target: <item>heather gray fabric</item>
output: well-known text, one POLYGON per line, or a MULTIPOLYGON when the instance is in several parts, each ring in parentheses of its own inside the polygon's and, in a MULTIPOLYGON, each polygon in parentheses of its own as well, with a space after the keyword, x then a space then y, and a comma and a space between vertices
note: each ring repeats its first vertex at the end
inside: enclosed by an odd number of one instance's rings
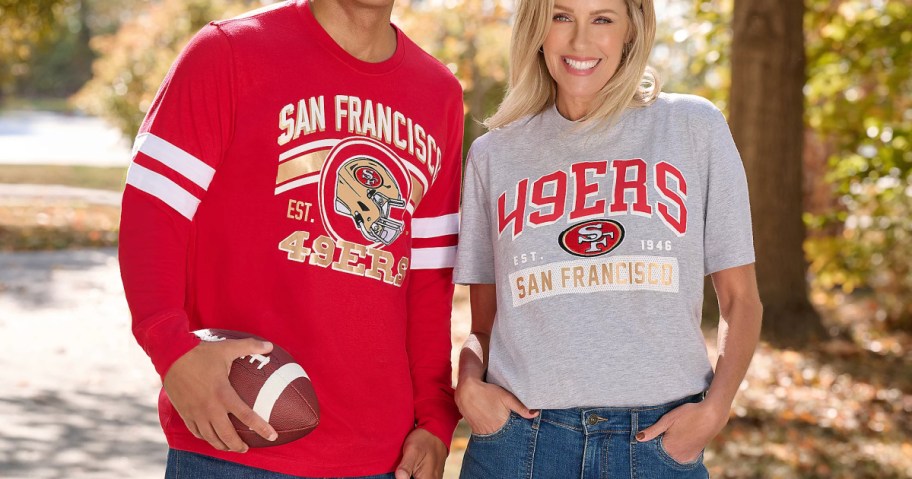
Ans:
POLYGON ((454 280, 460 284, 493 283, 497 284, 497 314, 491 338, 487 380, 508 389, 530 408, 560 408, 594 406, 636 406, 661 404, 705 390, 713 377, 700 327, 704 275, 754 262, 748 194, 743 167, 723 115, 708 101, 695 96, 663 94, 651 107, 627 110, 615 126, 586 132, 551 108, 541 114, 484 135, 472 145, 466 170, 460 235, 454 280), (516 209, 513 221, 500 221, 516 209))

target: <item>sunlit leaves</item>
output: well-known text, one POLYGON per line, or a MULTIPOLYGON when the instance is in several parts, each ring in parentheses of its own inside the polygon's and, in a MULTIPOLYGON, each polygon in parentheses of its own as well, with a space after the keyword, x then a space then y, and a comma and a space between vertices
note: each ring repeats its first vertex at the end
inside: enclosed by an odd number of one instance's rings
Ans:
POLYGON ((96 37, 93 41, 93 46, 102 56, 94 65, 94 77, 77 95, 75 99, 78 104, 89 111, 106 117, 119 127, 127 137, 134 135, 160 84, 173 61, 192 36, 209 21, 220 18, 227 18, 260 5, 260 1, 226 0, 162 0, 137 13, 113 35, 96 37))
MULTIPOLYGON (((829 161, 828 179, 839 198, 839 206, 847 213, 841 225, 841 234, 833 238, 814 238, 808 245, 812 270, 822 288, 840 287, 849 293, 859 287, 871 287, 888 318, 896 324, 912 324, 912 246, 910 240, 912 205, 912 151, 909 147, 912 133, 912 57, 912 6, 902 0, 863 1, 849 0, 809 0, 806 27, 808 34, 808 83, 806 89, 808 123, 820 141, 835 144, 835 150, 829 161)), ((839 220, 830 214, 811 222, 823 228, 839 220)))

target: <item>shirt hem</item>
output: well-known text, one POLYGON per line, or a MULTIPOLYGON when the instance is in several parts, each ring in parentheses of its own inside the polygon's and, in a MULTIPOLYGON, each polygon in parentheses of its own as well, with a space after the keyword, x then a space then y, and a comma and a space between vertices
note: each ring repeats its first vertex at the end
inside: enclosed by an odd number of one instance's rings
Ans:
POLYGON ((396 466, 395 461, 386 460, 361 463, 356 465, 348 464, 343 467, 302 467, 302 463, 307 460, 303 458, 286 458, 267 455, 269 448, 250 448, 247 453, 241 454, 216 450, 208 444, 190 435, 186 436, 175 434, 167 434, 169 448, 203 455, 249 467, 263 469, 268 471, 296 476, 311 477, 322 477, 333 476, 352 477, 378 475, 394 472, 396 466))

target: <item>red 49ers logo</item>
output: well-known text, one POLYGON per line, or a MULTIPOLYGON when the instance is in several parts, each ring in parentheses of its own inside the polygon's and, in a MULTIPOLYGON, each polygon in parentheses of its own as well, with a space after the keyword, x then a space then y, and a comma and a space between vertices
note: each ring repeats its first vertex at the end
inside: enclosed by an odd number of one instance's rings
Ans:
POLYGON ((603 255, 615 249, 622 241, 624 237, 624 229, 621 224, 613 220, 598 219, 584 222, 571 226, 559 235, 559 243, 562 249, 575 256, 590 257, 603 255))
POLYGON ((377 188, 383 185, 383 179, 379 172, 370 166, 362 166, 355 171, 355 178, 364 186, 372 188, 377 188))

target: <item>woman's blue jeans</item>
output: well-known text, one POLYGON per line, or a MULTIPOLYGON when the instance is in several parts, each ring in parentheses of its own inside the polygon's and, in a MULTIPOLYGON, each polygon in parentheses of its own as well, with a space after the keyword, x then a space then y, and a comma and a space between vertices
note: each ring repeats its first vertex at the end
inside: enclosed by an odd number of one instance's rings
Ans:
POLYGON ((583 408, 542 410, 536 418, 530 420, 513 413, 501 429, 491 434, 471 436, 463 461, 460 479, 705 479, 709 477, 700 455, 694 462, 680 464, 664 450, 661 435, 651 441, 641 443, 634 438, 638 432, 653 424, 668 411, 688 402, 699 402, 704 398, 702 393, 658 406, 630 408, 583 408))

